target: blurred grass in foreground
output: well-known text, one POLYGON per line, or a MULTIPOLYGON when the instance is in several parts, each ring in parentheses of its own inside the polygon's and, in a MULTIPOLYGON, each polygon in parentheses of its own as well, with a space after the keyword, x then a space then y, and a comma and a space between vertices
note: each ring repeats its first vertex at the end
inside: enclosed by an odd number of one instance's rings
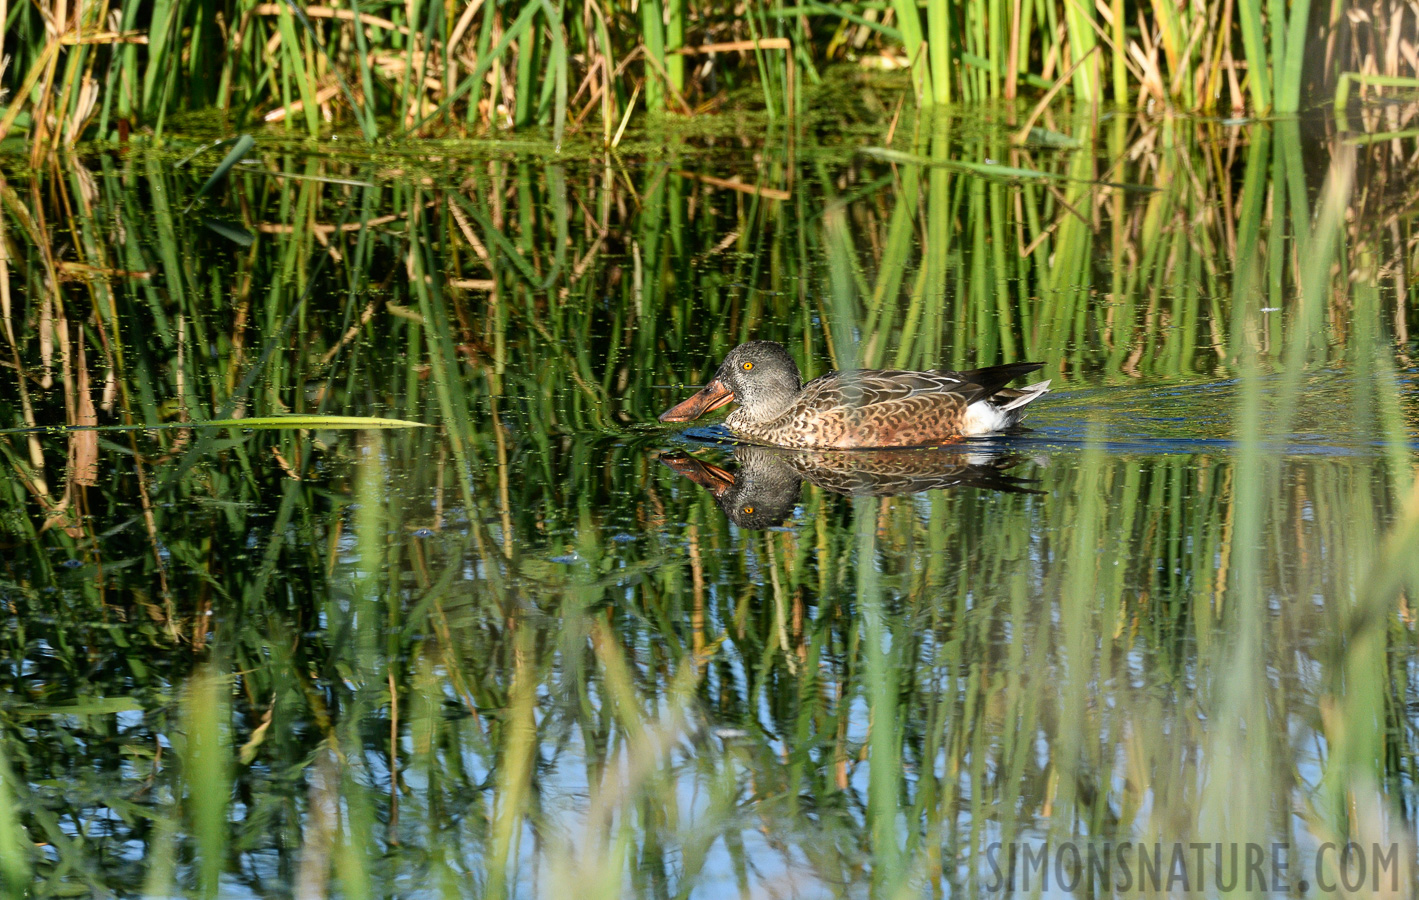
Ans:
POLYGON ((981 893, 992 841, 1400 841, 1410 884, 1416 776, 1413 463, 1411 362, 1413 175, 1386 148, 1306 142, 1298 127, 1117 119, 1068 127, 1081 150, 1012 149, 1005 136, 943 116, 911 124, 898 144, 923 164, 768 148, 756 157, 677 153, 642 164, 507 157, 462 164, 408 157, 399 168, 266 151, 190 215, 178 214, 200 178, 149 157, 101 155, 0 184, 3 427, 194 422, 237 415, 365 414, 436 423, 440 428, 369 432, 176 430, 2 434, 0 642, 0 883, 14 891, 216 895, 229 882, 266 896, 410 892, 685 896, 695 890, 981 893), (732 530, 710 499, 647 453, 670 438, 644 423, 749 336, 783 340, 815 376, 833 362, 954 367, 1039 357, 1058 378, 1035 496, 961 492, 851 501, 810 487, 788 531, 732 530), (992 178, 930 162, 991 160, 1042 172, 1042 178, 992 178))

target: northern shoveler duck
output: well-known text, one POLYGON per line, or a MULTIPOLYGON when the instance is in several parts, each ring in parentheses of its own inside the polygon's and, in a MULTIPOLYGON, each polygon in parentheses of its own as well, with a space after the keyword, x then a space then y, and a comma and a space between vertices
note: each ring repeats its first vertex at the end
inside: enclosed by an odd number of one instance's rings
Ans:
POLYGON ((1034 482, 1010 473, 1025 460, 1016 454, 942 452, 914 449, 839 451, 798 451, 744 444, 734 448, 735 470, 729 470, 677 451, 660 455, 661 463, 708 490, 731 521, 742 528, 763 529, 785 522, 799 501, 801 484, 806 480, 830 492, 851 496, 890 496, 967 487, 1006 493, 1040 493, 1028 486, 1034 482))
POLYGON ((765 444, 797 449, 851 449, 917 447, 1003 431, 1021 422, 1025 407, 1048 391, 1049 380, 1012 390, 1004 385, 1043 366, 1039 363, 1018 363, 958 372, 943 371, 859 370, 830 373, 803 385, 798 367, 782 345, 768 341, 750 341, 733 349, 705 388, 660 415, 661 422, 689 421, 736 400, 739 405, 724 422, 734 435, 765 444))

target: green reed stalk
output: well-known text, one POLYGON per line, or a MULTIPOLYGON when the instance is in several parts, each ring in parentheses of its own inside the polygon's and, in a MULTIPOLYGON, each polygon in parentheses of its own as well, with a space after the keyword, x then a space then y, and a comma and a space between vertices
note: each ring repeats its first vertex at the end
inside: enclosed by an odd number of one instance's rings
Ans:
MULTIPOLYGON (((1294 415, 1307 363, 1314 349, 1323 345, 1323 315, 1329 286, 1328 273, 1342 238, 1341 229, 1353 182, 1353 159, 1348 151, 1339 154, 1332 165, 1321 195, 1321 208, 1318 212, 1313 235, 1298 243, 1301 254, 1299 307, 1290 317, 1284 355, 1285 370, 1279 394, 1278 406, 1286 422, 1294 415)), ((1292 210, 1293 220, 1299 219, 1304 227, 1306 209, 1292 210)))
POLYGON ((148 37, 147 59, 148 64, 143 71, 143 82, 140 107, 145 113, 155 112, 156 96, 160 78, 176 68, 176 64, 167 58, 167 53, 178 12, 177 0, 155 0, 148 37))
MULTIPOLYGON (((553 72, 551 80, 553 87, 553 133, 554 149, 559 151, 564 137, 567 116, 569 55, 562 23, 564 18, 560 7, 555 5, 549 0, 544 0, 544 8, 548 18, 552 44, 551 51, 553 72)), ((561 203, 562 212, 558 220, 564 231, 566 219, 563 199, 561 203)))
MULTIPOLYGON (((995 286, 993 315, 1000 323, 994 334, 998 337, 999 353, 998 357, 993 353, 985 353, 982 360, 998 358, 1004 361, 1018 358, 1015 320, 1008 285, 1010 276, 1007 258, 1007 239, 1006 230, 1009 217, 1007 211, 1012 198, 1004 185, 993 182, 988 189, 989 197, 987 207, 989 211, 992 278, 995 286)), ((986 346, 993 350, 997 341, 989 341, 986 346)), ((990 308, 982 303, 982 310, 990 308)), ((988 315, 983 313, 982 320, 988 315)))
POLYGON ((685 60, 684 55, 672 52, 684 46, 686 13, 685 8, 685 0, 667 0, 667 19, 665 23, 665 65, 671 88, 682 93, 685 89, 685 60))
POLYGON ((508 871, 516 861, 525 809, 529 794, 537 743, 537 730, 534 717, 536 677, 529 628, 519 628, 514 636, 518 643, 516 674, 511 686, 507 712, 502 724, 504 749, 498 776, 498 805, 491 835, 491 845, 485 872, 485 896, 496 898, 505 896, 509 890, 508 871))
MULTIPOLYGON (((1249 66, 1247 81, 1256 113, 1265 115, 1272 107, 1271 79, 1269 73, 1269 66, 1279 61, 1268 58, 1265 48, 1261 14, 1262 0, 1236 0, 1245 58, 1250 62, 1255 61, 1254 65, 1249 66)), ((1273 19, 1273 25, 1278 21, 1273 19)))
POLYGON ((320 127, 319 110, 316 101, 315 78, 305 51, 309 46, 297 33, 294 17, 288 5, 283 4, 278 15, 278 27, 281 40, 281 52, 286 64, 285 69, 295 83, 302 105, 302 113, 308 134, 313 137, 318 136, 320 127))
MULTIPOLYGON (((482 22, 478 34, 476 58, 481 61, 490 58, 489 53, 495 21, 497 5, 492 3, 484 3, 482 22)), ((484 83, 482 79, 465 80, 457 90, 471 89, 464 120, 470 124, 476 122, 484 83)))
POLYGON ((226 867, 227 847, 227 821, 231 779, 231 741, 229 731, 228 686, 216 670, 208 668, 198 672, 188 684, 183 697, 183 743, 180 750, 187 790, 186 803, 197 845, 199 894, 207 898, 216 898, 220 890, 220 879, 226 867))
POLYGON ((3 744, 0 744, 0 895, 9 900, 20 900, 28 895, 31 884, 31 869, 26 846, 26 836, 17 812, 19 806, 14 774, 6 760, 3 744))
POLYGON ((357 56, 359 65, 360 83, 362 94, 357 113, 362 134, 367 142, 372 142, 378 138, 378 127, 375 115, 375 99, 369 48, 365 33, 365 28, 360 23, 361 9, 359 0, 351 0, 351 9, 357 20, 353 28, 357 56))
MULTIPOLYGON (((1104 562, 1098 558, 1098 537, 1105 529, 1105 512, 1100 503, 1101 427, 1096 424, 1090 426, 1086 457, 1095 464, 1082 467, 1077 506, 1072 510, 1069 561, 1059 602, 1060 633, 1058 640, 1063 656, 1064 681, 1058 697, 1057 719, 1064 724, 1052 749, 1053 767, 1052 778, 1056 784, 1055 801, 1067 809, 1075 808, 1082 779, 1088 777, 1082 757, 1093 728, 1086 711, 1093 671, 1095 637, 1092 633, 1093 610, 1099 598, 1098 573, 1104 562)), ((1073 833, 1073 821, 1054 819, 1051 838, 1066 841, 1073 833)))
MULTIPOLYGON (((924 259, 926 302, 922 311, 922 326, 916 341, 904 333, 897 360, 907 363, 906 352, 910 352, 910 367, 928 369, 938 368, 944 327, 949 313, 945 300, 949 274, 954 202, 952 195, 953 181, 959 183, 964 179, 954 178, 949 170, 940 166, 933 166, 928 174, 927 225, 924 259)), ((951 151, 952 123, 942 110, 932 116, 931 154, 935 160, 947 159, 951 151)))
MULTIPOLYGON (((1247 155, 1246 166, 1240 194, 1237 228, 1237 259, 1242 262, 1233 281, 1233 296, 1244 298, 1251 295, 1242 288, 1250 283, 1242 281, 1244 266, 1257 266, 1261 265, 1262 232, 1266 217, 1267 170, 1271 154, 1271 126, 1261 125, 1255 129, 1251 147, 1247 155)), ((1240 353, 1249 325, 1248 311, 1252 305, 1244 301, 1233 303, 1229 343, 1235 354, 1240 353)), ((1250 272, 1247 277, 1255 279, 1260 277, 1260 272, 1250 272)))
POLYGON ((1014 7, 1014 0, 989 0, 989 28, 986 57, 991 63, 989 72, 992 99, 1001 99, 1004 95, 1004 88, 1009 62, 1010 31, 1012 27, 1011 15, 1014 7))
MULTIPOLYGON (((1152 10, 1160 28, 1166 66, 1165 77, 1176 78, 1178 74, 1182 74, 1180 89, 1187 93, 1191 92, 1191 82, 1188 61, 1184 54, 1187 50, 1187 40, 1191 32, 1188 27, 1191 18, 1190 13, 1165 0, 1158 0, 1152 4, 1152 10)), ((1173 93, 1171 84, 1165 86, 1170 94, 1173 93)))
POLYGON ((872 878, 877 894, 892 897, 905 875, 900 847, 898 798, 901 784, 901 746, 896 715, 898 689, 893 658, 901 652, 896 645, 901 635, 889 633, 881 592, 875 577, 876 535, 874 514, 879 501, 860 497, 855 503, 857 576, 856 595, 865 659, 865 688, 872 717, 869 741, 869 780, 867 813, 873 854, 872 878))
MULTIPOLYGON (((1334 742, 1331 772, 1372 779, 1377 784, 1385 777, 1388 679, 1385 661, 1390 641, 1384 626, 1364 629, 1356 638, 1355 645, 1346 647, 1346 662, 1332 688, 1345 709, 1330 740, 1334 742)), ((1379 385, 1395 384, 1395 374, 1387 339, 1378 328, 1381 317, 1374 257, 1362 249, 1357 267, 1362 276, 1350 287, 1354 301, 1354 371, 1358 382, 1379 385)), ((1395 445, 1397 402, 1394 391, 1382 389, 1364 393, 1352 408, 1357 428, 1384 434, 1389 465, 1391 497, 1409 497, 1413 488, 1412 472, 1402 463, 1396 467, 1395 445)), ((1357 525, 1352 533, 1358 546, 1350 569, 1357 583, 1365 579, 1381 550, 1369 536, 1382 533, 1383 525, 1375 511, 1367 510, 1369 522, 1357 525)), ((1383 619, 1389 602, 1367 610, 1367 602, 1379 597, 1360 597, 1347 612, 1383 619)), ((1414 562, 1405 561, 1403 582, 1413 585, 1414 562)), ((1343 800, 1331 808, 1336 812, 1349 811, 1343 800)), ((1330 799, 1333 804, 1346 795, 1337 790, 1330 799)), ((1337 788, 1341 779, 1337 774, 1333 783, 1337 788)))
MULTIPOLYGON (((1096 47, 1097 39, 1094 29, 1096 14, 1092 7, 1073 0, 1066 0, 1065 19, 1071 62, 1080 62, 1096 47)), ((1093 60, 1075 69, 1073 80, 1074 96, 1086 103, 1093 103, 1099 99, 1097 68, 1093 60)))
MULTIPOLYGON (((945 104, 951 102, 951 39, 950 20, 952 5, 946 0, 927 0, 927 11, 929 46, 930 96, 932 103, 945 104)), ((917 22, 917 13, 914 7, 911 11, 912 20, 917 22)), ((915 54, 908 39, 908 54, 915 54)))
POLYGON ((1113 19, 1111 29, 1112 44, 1110 51, 1113 86, 1113 100, 1115 105, 1124 106, 1128 103, 1131 72, 1129 71, 1127 57, 1127 40, 1124 4, 1123 0, 1112 0, 1110 7, 1113 19))
POLYGON ((1304 59, 1307 43, 1311 0, 1295 0, 1291 7, 1289 21, 1285 17, 1272 19, 1272 29, 1279 34, 1282 30, 1282 23, 1287 22, 1285 29, 1285 54, 1272 60, 1276 87, 1275 104, 1278 113, 1294 113, 1300 110, 1300 94, 1304 59))
MULTIPOLYGON (((666 61, 666 51, 663 21, 663 8, 660 0, 647 0, 641 3, 641 35, 645 53, 664 69, 666 61)), ((644 89, 645 102, 648 109, 654 112, 659 112, 665 109, 664 89, 650 66, 646 66, 644 89)))
POLYGON ((922 35, 919 11, 914 0, 893 0, 893 7, 897 16, 904 49, 911 66, 911 72, 919 102, 926 104, 934 103, 936 96, 932 84, 929 60, 922 58, 922 45, 924 40, 922 35))
POLYGON ((901 167, 901 185, 897 203, 890 216, 881 262, 876 281, 868 297, 868 307, 865 313, 863 331, 867 338, 863 355, 864 364, 870 367, 881 367, 885 352, 885 345, 880 335, 891 333, 895 327, 895 317, 899 304, 893 301, 900 296, 900 288, 907 271, 916 238, 916 216, 921 177, 921 167, 913 165, 901 167))
POLYGON ((753 54, 758 75, 759 85, 764 102, 767 117, 771 122, 776 119, 779 105, 776 101, 774 79, 765 57, 765 52, 758 44, 764 35, 762 11, 752 11, 744 20, 749 30, 749 36, 755 43, 753 54))
MULTIPOLYGON (((539 42, 538 31, 535 27, 527 27, 519 38, 516 65, 515 93, 513 120, 514 124, 521 127, 531 124, 534 110, 534 70, 539 42)), ((541 0, 528 0, 528 5, 541 11, 541 0)))

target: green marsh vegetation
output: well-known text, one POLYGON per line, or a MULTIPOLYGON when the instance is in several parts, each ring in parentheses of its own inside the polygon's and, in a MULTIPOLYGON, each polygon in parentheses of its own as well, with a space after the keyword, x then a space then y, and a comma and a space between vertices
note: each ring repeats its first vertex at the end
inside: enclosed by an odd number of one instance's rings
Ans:
MULTIPOLYGON (((187 213, 206 172, 146 153, 80 156, 0 182, 2 416, 0 506, 0 885, 9 894, 367 896, 376 894, 674 896, 713 892, 977 895, 990 886, 993 841, 1290 842, 1300 869, 1323 841, 1399 842, 1393 877, 1412 884, 1417 735, 1413 724, 1415 504, 1411 365, 1416 249, 1412 140, 1374 142, 1292 121, 1239 125, 1118 115, 1042 122, 1076 148, 1014 146, 1010 134, 943 114, 903 120, 890 158, 769 145, 750 155, 674 149, 641 163, 506 153, 464 164, 417 152, 380 162, 260 148, 187 213), (958 491, 894 498, 846 498, 806 486, 798 515, 777 531, 732 529, 708 495, 656 461, 663 448, 715 454, 646 423, 745 337, 783 340, 812 376, 845 365, 963 366, 1037 357, 1060 382, 1020 439, 1037 495, 958 491), (198 428, 212 419, 331 414, 386 417, 438 426, 374 431, 198 428), (1035 171, 1040 177, 988 177, 990 165, 1035 171), (176 426, 105 431, 65 426, 176 426)), ((1360 112, 1402 124, 1407 109, 1360 112)))
POLYGON ((1419 71, 1412 35, 1419 8, 1412 0, 1371 0, 1343 5, 1297 0, 1205 0, 1186 2, 1031 0, 783 2, 740 4, 702 0, 408 2, 341 0, 307 5, 249 0, 157 0, 147 3, 6 0, 0 4, 0 139, 17 135, 35 155, 88 140, 161 143, 176 122, 227 132, 248 130, 260 121, 311 138, 336 131, 368 141, 407 136, 483 134, 542 127, 559 146, 568 134, 615 146, 630 121, 666 115, 692 117, 749 104, 778 122, 813 110, 809 98, 831 68, 906 70, 914 106, 1040 98, 1058 91, 1080 104, 1222 114, 1288 114, 1334 99, 1343 107, 1350 97, 1415 92, 1419 71))

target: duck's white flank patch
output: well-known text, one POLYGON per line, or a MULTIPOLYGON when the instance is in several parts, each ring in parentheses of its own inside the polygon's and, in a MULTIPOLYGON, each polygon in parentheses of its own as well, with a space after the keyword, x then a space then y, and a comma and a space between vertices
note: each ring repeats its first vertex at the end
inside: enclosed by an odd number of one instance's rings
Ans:
POLYGON ((1024 407, 1048 392, 1050 381, 1045 381, 1023 388, 1021 395, 1000 406, 985 400, 975 402, 968 406, 961 430, 963 436, 977 436, 995 433, 1017 425, 1024 417, 1024 407))
POLYGON ((965 436, 977 436, 997 432, 1008 426, 1011 417, 1009 413, 987 401, 982 400, 969 404, 960 432, 965 436))

